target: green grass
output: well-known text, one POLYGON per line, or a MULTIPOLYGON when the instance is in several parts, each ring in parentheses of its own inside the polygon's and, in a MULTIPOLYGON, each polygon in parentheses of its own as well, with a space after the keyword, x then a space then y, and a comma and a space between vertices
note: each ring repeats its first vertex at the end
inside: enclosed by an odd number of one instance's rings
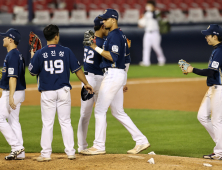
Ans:
MULTIPOLYGON (((188 74, 187 76, 183 75, 180 69, 177 64, 166 64, 166 65, 161 67, 157 65, 152 65, 149 67, 142 67, 138 65, 131 65, 129 70, 128 73, 128 78, 147 78, 147 77, 151 78, 156 77, 160 78, 167 77, 172 78, 170 77, 182 78, 199 77, 198 75, 191 73, 193 74, 188 74)), ((28 70, 26 67, 26 76, 25 74, 27 84, 36 84, 36 77, 30 75, 28 70)), ((193 67, 200 68, 200 69, 205 68, 207 68, 207 63, 191 63, 193 67)), ((74 74, 70 74, 70 81, 79 81, 76 75, 74 74)))
MULTIPOLYGON (((214 144, 209 135, 203 127, 197 120, 196 116, 196 112, 175 111, 157 110, 124 109, 126 112, 137 126, 148 139, 151 144, 150 148, 142 153, 146 154, 151 151, 153 151, 158 154, 183 156, 194 157, 202 157, 202 155, 211 153, 214 146, 214 144)), ((25 149, 26 147, 26 152, 41 152, 40 141, 42 124, 41 119, 40 106, 21 106, 20 119, 22 127, 25 149)), ((110 110, 107 112, 107 132, 106 149, 107 153, 125 154, 127 150, 132 149, 135 144, 127 130, 112 116, 110 110)), ((56 114, 56 116, 54 127, 54 133, 52 147, 54 153, 60 152, 64 153, 64 147, 60 128, 56 114)), ((75 139, 75 148, 77 151, 77 129, 80 112, 80 107, 72 107, 72 112, 71 116, 75 139)), ((94 116, 92 116, 90 121, 87 139, 89 146, 92 146, 94 138, 95 122, 94 116)), ((10 152, 10 147, 1 133, 0 134, 0 152, 10 152)))

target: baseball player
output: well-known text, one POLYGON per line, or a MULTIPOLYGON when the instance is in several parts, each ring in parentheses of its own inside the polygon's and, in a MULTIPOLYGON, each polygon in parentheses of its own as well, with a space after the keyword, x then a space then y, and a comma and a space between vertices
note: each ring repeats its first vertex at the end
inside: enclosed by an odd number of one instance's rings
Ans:
MULTIPOLYGON (((100 86, 103 79, 103 74, 102 70, 99 66, 102 60, 102 56, 94 50, 88 46, 84 46, 84 71, 86 78, 88 81, 92 86, 94 90, 94 94, 93 98, 90 99, 85 101, 81 100, 81 107, 80 118, 78 126, 78 130, 77 134, 78 140, 78 152, 80 152, 85 149, 86 149, 88 145, 86 139, 89 121, 91 116, 92 111, 94 102, 96 103, 100 86)), ((103 37, 108 35, 108 30, 106 30, 103 24, 103 20, 96 17, 94 21, 94 27, 96 40, 96 44, 98 47, 102 47, 104 42, 104 41, 103 37)))
POLYGON ((25 97, 26 82, 25 81, 25 66, 24 59, 22 55, 17 48, 17 46, 21 39, 20 33, 15 29, 11 28, 5 33, 0 33, 0 35, 5 37, 3 40, 3 46, 6 47, 8 53, 5 58, 2 71, 2 78, 0 82, 0 86, 3 90, 2 95, 0 99, 0 130, 7 141, 11 147, 11 153, 4 158, 7 160, 11 160, 16 159, 20 160, 25 158, 25 154, 24 150, 21 126, 19 122, 19 115, 21 103, 24 101, 25 97), (5 120, 8 119, 8 122, 5 120))
MULTIPOLYGON (((104 74, 104 77, 101 84, 97 100, 95 107, 95 115, 96 123, 95 134, 95 138, 93 147, 86 149, 80 153, 88 155, 104 154, 106 153, 105 149, 106 131, 106 113, 110 105, 112 114, 116 119, 122 123, 125 128, 129 131, 132 136, 133 140, 136 141, 136 147, 133 149, 126 152, 135 154, 147 149, 150 145, 146 137, 142 134, 129 117, 124 111, 123 106, 123 87, 126 81, 127 75, 125 69, 128 70, 129 66, 125 60, 129 55, 129 51, 128 46, 126 41, 126 37, 123 33, 118 27, 118 14, 116 10, 112 9, 106 9, 104 14, 99 16, 103 21, 105 28, 110 31, 103 45, 103 49, 99 48, 94 42, 90 47, 100 54, 103 57, 100 66, 103 70, 104 74), (127 66, 126 68, 125 63, 127 66)), ((124 90, 128 89, 126 86, 124 90)))
POLYGON ((156 4, 155 1, 151 1, 153 0, 149 1, 148 1, 146 5, 146 12, 143 17, 138 22, 139 27, 145 27, 145 33, 143 39, 143 55, 142 62, 140 62, 140 65, 143 66, 150 66, 151 64, 150 57, 151 53, 151 49, 152 47, 157 56, 158 64, 159 66, 163 66, 165 64, 166 60, 161 47, 161 36, 159 32, 159 27, 158 22, 156 18, 155 8, 156 4))
POLYGON ((217 146, 214 147, 214 153, 209 155, 204 155, 203 158, 222 160, 222 99, 222 84, 221 80, 222 74, 221 70, 222 68, 222 29, 219 25, 215 24, 211 24, 206 30, 201 30, 202 34, 205 35, 206 40, 209 45, 213 46, 214 49, 211 55, 209 60, 208 69, 201 69, 193 68, 192 66, 188 66, 188 74, 192 72, 199 75, 207 76, 207 85, 209 88, 204 97, 198 112, 198 116, 197 117, 200 122, 206 129, 217 146))
POLYGON ((49 25, 42 30, 47 41, 47 45, 38 51, 34 54, 32 50, 31 58, 32 56, 29 66, 29 70, 32 75, 38 75, 39 82, 38 89, 41 93, 41 109, 43 126, 42 130, 41 141, 41 145, 42 149, 41 154, 37 159, 37 161, 50 161, 52 151, 51 144, 53 137, 53 127, 55 115, 57 111, 59 121, 61 128, 63 140, 65 147, 65 152, 69 159, 75 159, 74 139, 70 116, 71 108, 71 104, 70 89, 72 88, 69 81, 70 76, 70 72, 75 73, 80 80, 85 84, 84 87, 92 93, 93 91, 92 87, 88 83, 78 61, 73 53, 69 48, 58 45, 59 39, 59 28, 55 25, 49 25))

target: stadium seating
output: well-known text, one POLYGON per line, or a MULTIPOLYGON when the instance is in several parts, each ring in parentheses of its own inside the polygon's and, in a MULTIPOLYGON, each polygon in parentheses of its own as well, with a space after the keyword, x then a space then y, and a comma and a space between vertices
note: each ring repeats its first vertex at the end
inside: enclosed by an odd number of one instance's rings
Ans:
POLYGON ((39 24, 39 25, 43 24, 47 24, 50 23, 50 14, 48 10, 39 10, 34 12, 35 16, 35 18, 31 21, 35 24, 39 24))
POLYGON ((86 10, 82 9, 78 9, 80 10, 72 10, 71 13, 71 17, 69 22, 71 23, 69 24, 87 24, 88 21, 87 18, 86 10))
POLYGON ((23 25, 28 23, 28 11, 24 11, 17 13, 15 17, 15 20, 11 20, 13 21, 10 23, 14 24, 18 24, 21 25, 19 24, 23 25))
POLYGON ((67 10, 55 10, 53 13, 53 18, 51 19, 51 23, 61 25, 65 25, 69 24, 69 11, 67 10))

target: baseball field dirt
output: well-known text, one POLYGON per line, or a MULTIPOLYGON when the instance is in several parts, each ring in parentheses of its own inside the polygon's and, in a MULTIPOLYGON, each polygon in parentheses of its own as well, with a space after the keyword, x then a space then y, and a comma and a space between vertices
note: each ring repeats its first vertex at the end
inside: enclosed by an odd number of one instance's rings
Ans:
MULTIPOLYGON (((77 158, 74 160, 68 160, 65 154, 52 154, 52 161, 48 162, 38 162, 34 160, 41 154, 39 153, 26 153, 26 159, 22 161, 5 161, 4 158, 9 153, 0 153, 0 170, 18 169, 27 170, 38 170, 43 169, 47 170, 51 169, 60 170, 65 169, 88 170, 103 170, 108 169, 117 170, 126 170, 130 169, 137 170, 143 169, 162 170, 206 170, 210 169, 215 170, 222 170, 222 161, 212 160, 207 160, 199 158, 193 158, 170 156, 140 154, 136 155, 118 154, 110 154, 94 156, 85 156, 77 154, 77 158), (154 158, 156 164, 150 164, 146 162, 151 158, 154 158), (207 163, 212 165, 212 167, 205 167, 202 163, 207 163)), ((130 79, 128 82, 129 91, 124 96, 124 108, 133 108, 167 110, 196 111, 197 112, 202 99, 207 90, 206 79, 201 78, 197 79, 174 79, 160 78, 162 79, 153 78, 151 79, 130 79)), ((36 85, 28 85, 27 88, 25 101, 22 105, 40 105, 40 94, 37 90, 36 85)), ((72 106, 80 106, 80 94, 81 84, 78 82, 71 82, 74 88, 71 90, 72 102, 72 106)))

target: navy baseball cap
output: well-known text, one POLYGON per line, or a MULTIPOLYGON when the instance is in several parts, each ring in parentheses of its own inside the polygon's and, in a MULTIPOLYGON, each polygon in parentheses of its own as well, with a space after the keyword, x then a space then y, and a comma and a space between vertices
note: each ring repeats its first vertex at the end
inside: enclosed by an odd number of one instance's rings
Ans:
POLYGON ((94 20, 94 26, 99 26, 103 25, 103 20, 99 18, 98 19, 98 15, 94 20))
POLYGON ((98 18, 105 19, 112 18, 116 18, 114 19, 118 20, 118 12, 116 10, 112 9, 107 9, 105 10, 103 15, 99 15, 98 18))
POLYGON ((216 35, 221 37, 222 35, 222 29, 219 25, 215 24, 210 24, 208 28, 206 29, 208 30, 202 30, 201 33, 206 36, 207 35, 216 35))
POLYGON ((19 33, 17 29, 11 28, 9 30, 8 29, 6 33, 0 33, 1 36, 12 38, 14 41, 19 42, 20 42, 21 38, 21 34, 19 33))

